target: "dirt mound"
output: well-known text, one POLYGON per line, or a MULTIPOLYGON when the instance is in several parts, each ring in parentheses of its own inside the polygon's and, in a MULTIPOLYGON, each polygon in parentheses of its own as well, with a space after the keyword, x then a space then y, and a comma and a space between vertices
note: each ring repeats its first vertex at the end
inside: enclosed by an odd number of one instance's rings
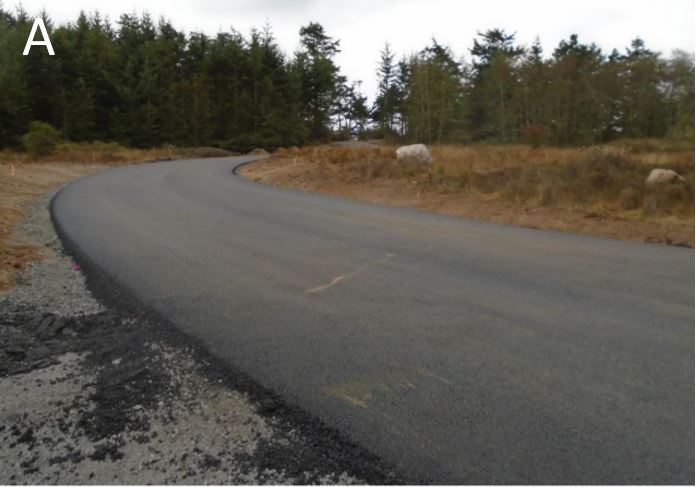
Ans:
POLYGON ((265 149, 259 148, 255 148, 246 155, 261 156, 266 156, 271 155, 265 149))

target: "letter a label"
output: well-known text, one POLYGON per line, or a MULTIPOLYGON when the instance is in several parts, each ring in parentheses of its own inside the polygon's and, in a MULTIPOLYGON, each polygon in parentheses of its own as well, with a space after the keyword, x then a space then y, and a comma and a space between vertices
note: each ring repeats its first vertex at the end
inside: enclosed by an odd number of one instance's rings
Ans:
POLYGON ((33 25, 28 39, 23 53, 24 56, 28 55, 32 46, 46 46, 49 55, 54 56, 55 54, 48 33, 46 29, 42 18, 36 18, 33 25), (37 27, 40 29, 43 41, 35 41, 34 39, 37 31, 37 27))

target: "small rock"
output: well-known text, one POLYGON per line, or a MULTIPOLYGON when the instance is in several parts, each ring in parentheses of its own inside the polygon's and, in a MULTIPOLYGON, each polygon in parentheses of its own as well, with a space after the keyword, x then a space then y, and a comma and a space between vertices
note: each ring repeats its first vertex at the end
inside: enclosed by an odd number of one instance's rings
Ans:
POLYGON ((645 181, 646 184, 649 185, 661 184, 675 182, 680 182, 685 181, 683 177, 674 171, 670 169, 653 169, 648 176, 645 181))
POLYGON ((28 321, 27 326, 30 330, 35 330, 39 327, 43 320, 43 316, 37 316, 28 321))
POLYGON ((206 453, 199 463, 199 466, 204 469, 215 469, 220 467, 221 463, 220 459, 212 455, 206 453))
POLYGON ((67 319, 60 317, 55 317, 52 324, 48 330, 47 329, 47 334, 52 335, 56 335, 61 332, 67 323, 67 319))
POLYGON ((414 145, 401 146, 396 151, 397 160, 401 163, 414 166, 423 165, 431 165, 433 162, 432 158, 427 148, 424 144, 412 144, 414 145))
POLYGON ((50 315, 44 317, 37 329, 37 333, 41 336, 45 336, 46 335, 48 330, 50 329, 54 322, 55 317, 50 315))
POLYGON ((30 427, 22 433, 17 440, 18 443, 28 443, 33 441, 34 439, 34 435, 33 428, 30 427))
POLYGON ((11 345, 6 348, 5 347, 5 352, 10 355, 17 356, 23 356, 26 354, 26 350, 23 346, 19 345, 11 345))
POLYGON ((258 409, 260 413, 270 413, 274 412, 277 408, 277 406, 276 402, 271 399, 264 399, 260 401, 258 409))

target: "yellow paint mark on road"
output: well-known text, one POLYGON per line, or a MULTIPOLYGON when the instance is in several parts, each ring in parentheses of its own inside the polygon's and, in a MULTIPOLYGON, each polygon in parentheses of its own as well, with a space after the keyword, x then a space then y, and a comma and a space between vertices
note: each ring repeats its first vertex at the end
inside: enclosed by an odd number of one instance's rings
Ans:
POLYGON ((401 391, 406 391, 416 389, 416 387, 410 380, 404 379, 395 379, 386 381, 350 381, 326 387, 322 390, 328 395, 345 401, 354 406, 368 408, 369 404, 375 397, 401 391))
POLYGON ((406 398, 408 393, 416 389, 439 387, 434 385, 433 379, 438 383, 449 385, 453 385, 453 382, 422 367, 415 367, 397 372, 391 372, 377 378, 369 377, 361 378, 327 386, 322 389, 325 394, 342 400, 355 407, 368 408, 372 402, 390 395, 395 395, 401 398, 406 398))
POLYGON ((305 290, 305 294, 310 294, 320 292, 333 286, 345 279, 355 276, 369 267, 373 266, 386 261, 394 257, 396 254, 391 253, 387 253, 384 257, 368 263, 349 273, 343 275, 339 275, 327 284, 319 286, 305 290))
POLYGON ((341 399, 354 406, 367 408, 369 403, 373 396, 373 392, 380 391, 385 392, 389 390, 389 387, 383 383, 371 384, 354 381, 335 385, 324 388, 324 392, 331 396, 341 399))

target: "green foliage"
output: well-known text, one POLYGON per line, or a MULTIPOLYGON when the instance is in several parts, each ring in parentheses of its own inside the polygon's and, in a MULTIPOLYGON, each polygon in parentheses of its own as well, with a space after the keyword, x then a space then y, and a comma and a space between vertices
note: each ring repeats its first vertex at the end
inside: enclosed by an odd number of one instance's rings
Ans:
POLYGON ((473 41, 470 62, 462 62, 450 49, 434 40, 421 51, 398 61, 387 43, 381 53, 377 72, 378 88, 371 108, 358 83, 342 76, 335 60, 341 45, 316 22, 299 29, 300 47, 291 57, 282 52, 268 26, 244 36, 233 30, 212 36, 177 31, 165 18, 155 22, 149 15, 123 14, 114 25, 97 14, 80 14, 75 22, 56 26, 42 13, 57 55, 52 57, 37 48, 27 56, 21 55, 31 27, 31 18, 20 6, 14 14, 0 8, 0 147, 20 147, 31 120, 41 120, 59 129, 66 139, 76 142, 102 140, 138 147, 206 145, 241 150, 370 136, 426 142, 527 142, 534 146, 544 143, 569 145, 594 144, 620 138, 665 137, 694 138, 694 56, 676 51, 668 60, 647 48, 641 39, 635 39, 623 54, 616 50, 606 56, 595 44, 582 42, 576 34, 560 42, 549 58, 543 56, 539 40, 528 48, 516 44, 515 35, 498 28, 482 32, 473 41))
POLYGON ((410 59, 408 70, 407 94, 403 101, 403 119, 409 137, 425 143, 453 140, 453 135, 460 128, 462 116, 466 109, 466 102, 463 95, 461 80, 461 70, 449 49, 442 46, 433 38, 432 44, 410 59))
POLYGON ((246 37, 234 31, 220 33, 213 38, 199 33, 186 34, 178 31, 165 18, 156 22, 148 15, 122 15, 114 26, 97 14, 80 14, 76 22, 54 27, 46 15, 46 24, 57 55, 51 58, 39 49, 32 50, 29 56, 21 56, 31 26, 28 15, 20 9, 15 15, 0 8, 0 147, 19 146, 31 120, 43 120, 58 128, 71 141, 105 140, 142 148, 170 144, 182 146, 214 145, 238 148, 271 147, 287 144, 297 145, 328 137, 337 121, 348 122, 354 131, 362 130, 368 118, 365 99, 340 73, 332 58, 338 51, 338 41, 331 39, 320 24, 312 23, 300 30, 303 48, 290 60, 277 45, 269 26, 246 37), (343 88, 347 89, 344 103, 338 103, 343 88))
POLYGON ((421 142, 457 142, 480 141, 500 143, 525 142, 535 147, 545 143, 560 145, 591 145, 619 138, 674 137, 694 139, 694 57, 678 51, 669 59, 663 59, 647 48, 641 39, 634 39, 623 55, 616 50, 607 57, 594 43, 584 44, 576 34, 561 41, 550 58, 545 59, 538 38, 528 49, 515 44, 515 36, 500 29, 492 29, 478 35, 473 43, 471 63, 456 62, 450 51, 433 40, 431 46, 395 66, 394 56, 387 46, 382 52, 378 72, 378 89, 372 112, 375 126, 387 137, 396 133, 406 140, 421 142))
POLYGON ((53 153, 61 139, 61 133, 51 125, 43 122, 35 121, 30 123, 29 132, 23 136, 24 145, 28 152, 35 156, 45 156, 53 153))
POLYGON ((395 61, 395 56, 387 42, 380 54, 380 63, 377 71, 378 81, 378 90, 374 104, 372 115, 379 131, 389 139, 399 131, 399 116, 403 109, 403 88, 399 74, 399 66, 395 61))
POLYGON ((302 117, 308 128, 312 139, 326 142, 330 137, 330 118, 338 100, 340 87, 345 85, 346 79, 339 75, 339 70, 333 59, 339 51, 339 41, 333 39, 326 35, 322 26, 316 23, 311 23, 300 29, 301 48, 296 55, 292 67, 296 79, 299 84, 299 92, 301 93, 300 106, 302 117))

